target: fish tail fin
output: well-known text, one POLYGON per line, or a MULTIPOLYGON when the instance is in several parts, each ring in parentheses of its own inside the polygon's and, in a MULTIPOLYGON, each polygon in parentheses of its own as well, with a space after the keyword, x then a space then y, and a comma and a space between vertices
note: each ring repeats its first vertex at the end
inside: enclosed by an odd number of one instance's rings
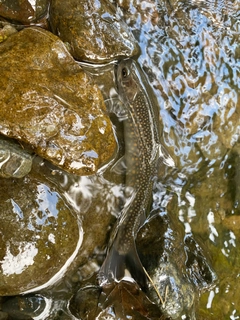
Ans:
POLYGON ((134 244, 128 252, 121 255, 118 250, 113 245, 110 249, 104 262, 99 272, 98 277, 99 285, 103 286, 106 284, 119 281, 125 277, 130 277, 135 280, 145 292, 147 288, 147 277, 142 264, 138 255, 135 244, 134 244))

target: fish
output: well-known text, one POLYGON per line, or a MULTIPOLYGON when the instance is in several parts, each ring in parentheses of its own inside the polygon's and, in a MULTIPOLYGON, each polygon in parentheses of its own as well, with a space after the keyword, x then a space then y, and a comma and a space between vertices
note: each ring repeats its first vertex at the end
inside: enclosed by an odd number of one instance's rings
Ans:
POLYGON ((132 188, 132 193, 129 201, 127 201, 123 208, 116 228, 115 235, 111 243, 106 257, 98 273, 98 281, 100 286, 119 281, 125 277, 130 277, 136 281, 142 289, 146 288, 146 275, 136 249, 135 241, 138 230, 145 220, 152 201, 152 190, 160 157, 167 166, 174 166, 174 161, 161 144, 160 139, 158 103, 150 86, 142 70, 135 60, 129 58, 123 60, 118 63, 116 71, 117 90, 124 109, 122 114, 126 114, 123 121, 124 132, 125 156, 126 177, 125 182, 125 189, 132 188))

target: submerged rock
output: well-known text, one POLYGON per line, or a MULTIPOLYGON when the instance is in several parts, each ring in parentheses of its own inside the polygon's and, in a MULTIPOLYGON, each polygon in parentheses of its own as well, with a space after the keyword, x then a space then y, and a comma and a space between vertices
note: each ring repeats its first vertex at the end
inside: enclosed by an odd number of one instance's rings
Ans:
POLYGON ((159 21, 160 15, 160 9, 158 8, 159 4, 154 0, 147 0, 143 1, 135 0, 115 0, 114 2, 123 10, 125 19, 126 20, 132 25, 133 25, 137 22, 141 21, 141 23, 146 23, 150 22, 154 25, 157 25, 159 21))
POLYGON ((0 190, 1 201, 0 208, 1 215, 0 236, 0 295, 14 295, 33 290, 42 286, 44 287, 54 283, 61 278, 77 254, 79 250, 82 240, 82 233, 80 223, 67 206, 64 200, 50 183, 45 180, 42 176, 34 176, 30 174, 22 180, 5 179, 1 179, 0 190))
POLYGON ((35 27, 25 29, 13 35, 0 45, 0 102, 1 106, 0 113, 0 133, 22 141, 32 146, 35 152, 65 170, 80 175, 93 174, 104 164, 110 160, 115 150, 116 144, 111 123, 105 112, 105 106, 102 95, 99 89, 91 80, 78 64, 74 61, 61 40, 49 32, 39 28, 35 27))
POLYGON ((94 63, 101 63, 128 56, 136 55, 138 52, 138 46, 133 36, 126 25, 116 13, 116 9, 114 7, 109 1, 80 0, 70 0, 66 1, 56 0, 51 1, 50 14, 50 22, 53 32, 59 36, 64 42, 68 42, 71 48, 71 52, 75 59, 82 60, 94 63))
POLYGON ((139 251, 141 260, 151 279, 148 284, 149 290, 149 295, 152 301, 158 304, 164 314, 172 319, 194 319, 195 309, 195 301, 198 294, 201 290, 206 290, 213 286, 216 276, 209 263, 203 254, 202 250, 192 237, 188 238, 184 234, 180 224, 173 217, 169 218, 166 213, 156 211, 152 211, 153 217, 149 218, 139 231, 136 243, 139 251))
POLYGON ((0 43, 4 41, 11 35, 17 32, 17 30, 12 26, 8 24, 7 24, 2 27, 4 28, 0 28, 0 43))
POLYGON ((17 178, 21 178, 28 174, 30 172, 32 165, 32 156, 26 151, 20 147, 20 145, 13 141, 9 139, 8 140, 0 138, 0 177, 11 178, 9 177, 17 178))
POLYGON ((184 247, 180 234, 175 230, 175 234, 178 238, 179 244, 175 246, 177 242, 171 234, 171 231, 166 220, 166 217, 161 217, 159 214, 151 218, 140 230, 137 239, 137 247, 141 253, 140 256, 145 267, 152 280, 148 283, 149 289, 149 295, 152 301, 156 302, 165 314, 173 319, 178 319, 185 314, 189 315, 192 311, 195 298, 195 293, 192 285, 186 277, 187 272, 184 263, 185 258, 184 247))
MULTIPOLYGON (((22 319, 29 320, 39 316, 43 311, 46 306, 46 303, 45 298, 39 295, 31 296, 25 295, 27 296, 6 297, 3 302, 2 305, 2 310, 8 314, 11 318, 12 319, 22 319)), ((8 316, 7 319, 9 319, 8 316)))

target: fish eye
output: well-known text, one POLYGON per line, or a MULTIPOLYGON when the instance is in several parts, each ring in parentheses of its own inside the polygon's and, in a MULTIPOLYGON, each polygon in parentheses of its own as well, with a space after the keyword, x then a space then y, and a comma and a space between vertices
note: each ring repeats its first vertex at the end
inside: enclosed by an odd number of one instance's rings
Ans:
POLYGON ((122 69, 122 77, 125 78, 129 76, 130 72, 128 68, 124 67, 122 69))

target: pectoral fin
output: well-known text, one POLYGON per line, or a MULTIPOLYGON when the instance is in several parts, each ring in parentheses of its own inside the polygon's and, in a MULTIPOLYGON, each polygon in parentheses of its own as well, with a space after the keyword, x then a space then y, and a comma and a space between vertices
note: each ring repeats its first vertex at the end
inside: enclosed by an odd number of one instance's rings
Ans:
POLYGON ((175 167, 175 163, 173 159, 164 147, 160 144, 159 147, 159 155, 162 162, 166 165, 170 167, 175 167))
POLYGON ((110 111, 116 115, 119 121, 123 121, 128 119, 128 112, 124 104, 119 100, 115 100, 113 106, 112 104, 111 109, 110 111))
POLYGON ((127 171, 126 162, 125 156, 122 157, 112 166, 111 171, 117 174, 126 174, 127 171))

